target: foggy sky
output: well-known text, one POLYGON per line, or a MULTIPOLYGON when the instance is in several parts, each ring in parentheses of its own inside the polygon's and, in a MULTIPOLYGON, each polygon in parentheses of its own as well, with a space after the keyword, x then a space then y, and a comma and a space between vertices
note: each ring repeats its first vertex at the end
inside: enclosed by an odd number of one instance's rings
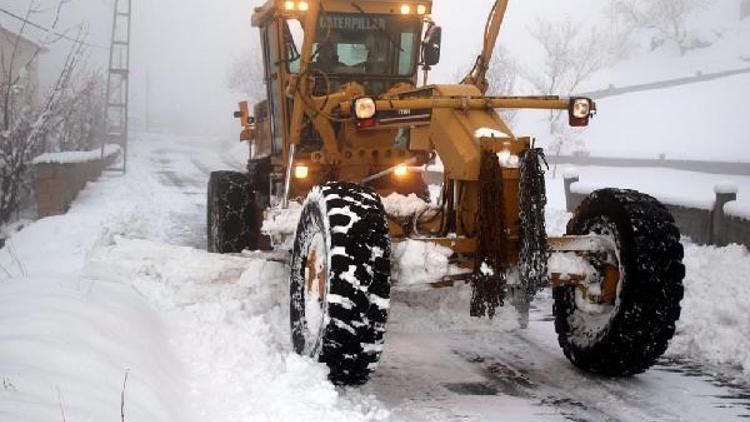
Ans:
MULTIPOLYGON (((232 113, 242 95, 228 91, 227 78, 230 65, 252 46, 258 32, 249 25, 252 11, 262 0, 133 0, 133 24, 131 70, 131 115, 142 121, 145 107, 147 73, 149 82, 149 97, 153 118, 170 130, 188 134, 205 134, 235 138, 238 132, 232 113)), ((435 68, 431 81, 436 82, 454 82, 457 71, 470 65, 478 52, 486 16, 494 0, 434 0, 434 18, 443 28, 443 63, 435 68)), ((552 18, 566 15, 582 21, 601 19, 602 0, 511 0, 501 36, 501 43, 515 55, 526 56, 532 64, 539 48, 528 34, 528 27, 540 16, 552 18)), ((72 0, 64 9, 61 28, 85 21, 88 26, 88 42, 109 46, 113 0, 72 0)), ((49 72, 60 60, 69 44, 61 40, 43 59, 41 67, 49 72)), ((736 14, 737 0, 720 0, 721 10, 717 6, 706 13, 722 13, 728 17, 736 14)), ((106 68, 107 51, 102 49, 90 49, 90 66, 106 68)), ((1 7, 23 15, 28 0, 0 0, 1 7)), ((33 18, 41 24, 47 25, 51 17, 42 15, 33 18)), ((0 16, 1 24, 14 28, 10 20, 0 16)), ((38 0, 45 5, 55 4, 55 0, 38 0)))

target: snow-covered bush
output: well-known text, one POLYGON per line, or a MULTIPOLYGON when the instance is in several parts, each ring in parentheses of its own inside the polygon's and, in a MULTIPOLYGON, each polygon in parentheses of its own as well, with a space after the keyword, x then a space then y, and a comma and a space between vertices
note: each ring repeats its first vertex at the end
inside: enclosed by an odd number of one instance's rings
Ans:
MULTIPOLYGON (((83 57, 84 49, 81 30, 71 46, 55 81, 41 101, 37 102, 34 96, 33 81, 23 70, 35 60, 43 49, 52 42, 42 42, 31 55, 31 59, 25 59, 29 63, 19 66, 15 62, 20 59, 19 42, 13 43, 14 47, 3 55, 0 82, 0 224, 4 224, 12 218, 30 192, 29 172, 31 159, 50 148, 54 132, 60 129, 61 112, 70 112, 65 109, 65 100, 70 91, 71 81, 78 69, 83 57)), ((23 25, 19 31, 17 37, 22 37, 27 26, 23 25)), ((64 3, 60 1, 55 22, 64 3)), ((31 14, 33 4, 29 9, 31 14)))
POLYGON ((100 145, 99 137, 105 132, 106 114, 105 104, 106 98, 106 80, 101 71, 93 70, 74 79, 64 92, 54 114, 54 125, 48 145, 47 151, 88 151, 100 145))

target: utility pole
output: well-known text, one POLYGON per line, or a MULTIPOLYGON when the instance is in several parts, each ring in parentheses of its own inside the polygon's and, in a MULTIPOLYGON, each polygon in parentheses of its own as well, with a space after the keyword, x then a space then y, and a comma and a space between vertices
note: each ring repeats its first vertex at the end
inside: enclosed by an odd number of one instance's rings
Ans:
POLYGON ((131 28, 131 0, 114 0, 114 14, 112 26, 106 100, 106 143, 120 145, 122 156, 122 168, 111 169, 126 173, 128 150, 128 119, 129 85, 130 40, 131 28))

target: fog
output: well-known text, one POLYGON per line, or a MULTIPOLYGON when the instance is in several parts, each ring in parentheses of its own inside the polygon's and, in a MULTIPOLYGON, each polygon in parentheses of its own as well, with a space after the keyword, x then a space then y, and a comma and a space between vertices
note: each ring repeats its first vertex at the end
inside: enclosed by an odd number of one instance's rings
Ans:
MULTIPOLYGON (((255 45, 257 34, 250 24, 252 9, 263 1, 215 0, 210 2, 191 0, 165 0, 151 1, 133 0, 133 11, 131 49, 131 114, 137 124, 142 124, 148 100, 153 124, 167 131, 187 134, 235 137, 236 133, 232 112, 242 95, 227 89, 227 76, 233 63, 255 45)), ((461 70, 469 67, 478 51, 485 20, 493 0, 435 0, 434 19, 444 28, 443 45, 443 63, 435 68, 432 78, 433 82, 452 82, 461 70)), ((511 0, 500 42, 514 55, 523 59, 524 65, 532 67, 542 59, 538 45, 528 34, 529 27, 538 17, 553 18, 569 16, 581 22, 601 21, 605 25, 601 11, 603 2, 596 0, 575 0, 562 2, 550 0, 511 0)), ((86 42, 108 47, 111 28, 113 0, 71 0, 63 9, 59 28, 68 28, 84 22, 87 29, 86 42)), ((736 22, 739 0, 718 1, 700 17, 712 14, 714 21, 736 22)), ((61 61, 70 43, 59 40, 45 56, 41 65, 43 81, 49 81, 57 63, 61 61)), ((89 67, 106 68, 107 49, 91 47, 89 51, 89 67)), ((1 8, 24 15, 28 0, 0 0, 1 8)), ((32 15, 32 20, 47 27, 52 19, 51 12, 32 15)), ((12 29, 16 23, 3 14, 0 23, 12 29)), ((48 8, 57 3, 50 0, 43 0, 38 3, 48 8)), ((41 33, 30 30, 29 34, 38 37, 41 33)))

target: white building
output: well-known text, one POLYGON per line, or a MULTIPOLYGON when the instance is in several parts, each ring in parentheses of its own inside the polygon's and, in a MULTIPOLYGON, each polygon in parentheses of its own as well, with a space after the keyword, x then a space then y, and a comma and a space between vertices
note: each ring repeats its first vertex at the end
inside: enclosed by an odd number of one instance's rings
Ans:
POLYGON ((37 94, 39 83, 38 67, 39 55, 47 50, 25 37, 19 35, 0 26, 0 85, 6 85, 10 77, 14 80, 20 76, 20 86, 30 90, 29 93, 34 101, 38 100, 37 94))

